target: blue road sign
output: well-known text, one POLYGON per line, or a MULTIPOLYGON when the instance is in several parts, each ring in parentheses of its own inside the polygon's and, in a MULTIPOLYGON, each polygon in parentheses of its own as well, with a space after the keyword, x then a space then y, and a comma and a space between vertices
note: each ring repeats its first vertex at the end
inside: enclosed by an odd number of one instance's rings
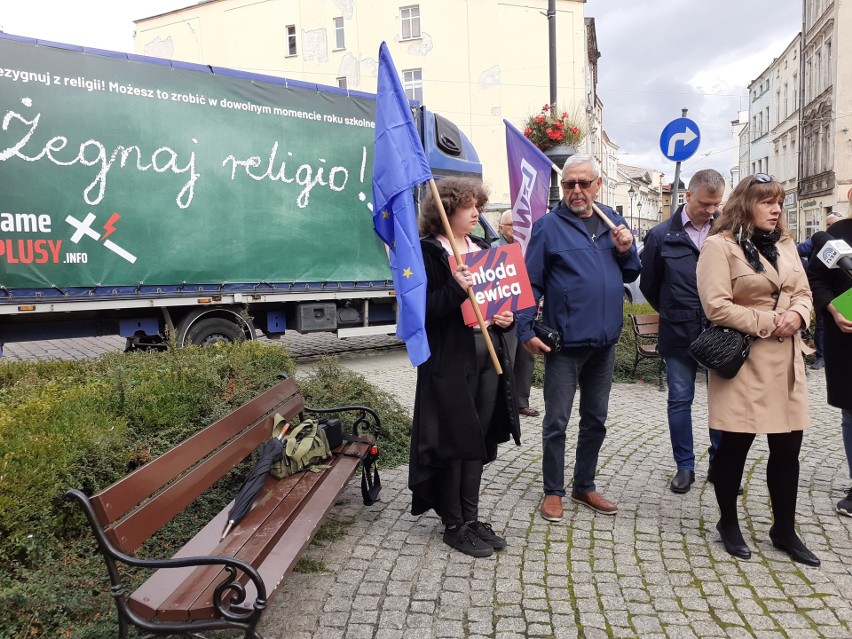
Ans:
POLYGON ((688 118, 683 117, 671 121, 663 130, 660 137, 660 147, 663 155, 672 161, 679 162, 690 158, 696 151, 700 143, 700 131, 696 123, 688 118))

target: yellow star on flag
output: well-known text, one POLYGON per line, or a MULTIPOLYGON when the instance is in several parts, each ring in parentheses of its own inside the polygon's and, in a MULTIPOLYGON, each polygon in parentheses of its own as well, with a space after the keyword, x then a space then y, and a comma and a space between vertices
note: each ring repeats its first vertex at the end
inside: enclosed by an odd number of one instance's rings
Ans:
POLYGON ((410 268, 406 268, 403 272, 403 276, 407 278, 411 277, 413 274, 412 270, 410 268))
POLYGON ((390 218, 390 212, 388 211, 384 211, 383 214, 382 213, 384 219, 386 219, 390 218))

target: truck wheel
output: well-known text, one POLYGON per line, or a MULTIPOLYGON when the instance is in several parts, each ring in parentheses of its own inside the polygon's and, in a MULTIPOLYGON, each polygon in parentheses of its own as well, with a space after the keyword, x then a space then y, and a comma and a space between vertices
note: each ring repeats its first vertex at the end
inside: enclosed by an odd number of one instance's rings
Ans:
POLYGON ((190 328, 186 336, 185 343, 200 346, 206 346, 218 343, 231 343, 243 341, 245 339, 245 335, 239 326, 232 322, 221 318, 210 318, 208 319, 200 320, 190 328))

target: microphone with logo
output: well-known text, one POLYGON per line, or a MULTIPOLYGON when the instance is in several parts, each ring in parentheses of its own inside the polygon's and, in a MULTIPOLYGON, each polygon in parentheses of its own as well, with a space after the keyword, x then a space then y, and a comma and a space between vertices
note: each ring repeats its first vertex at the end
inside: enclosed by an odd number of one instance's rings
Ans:
POLYGON ((848 243, 843 240, 832 240, 827 242, 816 252, 819 260, 830 269, 841 269, 852 279, 852 248, 848 243))

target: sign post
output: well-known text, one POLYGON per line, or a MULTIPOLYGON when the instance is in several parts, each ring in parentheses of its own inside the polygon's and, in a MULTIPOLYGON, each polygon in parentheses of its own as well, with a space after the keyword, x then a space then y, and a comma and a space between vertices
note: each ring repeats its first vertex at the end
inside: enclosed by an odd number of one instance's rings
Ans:
POLYGON ((660 137, 660 148, 664 156, 670 160, 676 162, 675 176, 672 185, 670 214, 674 215, 677 205, 678 187, 680 179, 681 162, 691 157, 697 150, 701 140, 700 131, 696 123, 686 117, 688 109, 684 108, 682 112, 682 117, 672 121, 665 126, 660 137))

